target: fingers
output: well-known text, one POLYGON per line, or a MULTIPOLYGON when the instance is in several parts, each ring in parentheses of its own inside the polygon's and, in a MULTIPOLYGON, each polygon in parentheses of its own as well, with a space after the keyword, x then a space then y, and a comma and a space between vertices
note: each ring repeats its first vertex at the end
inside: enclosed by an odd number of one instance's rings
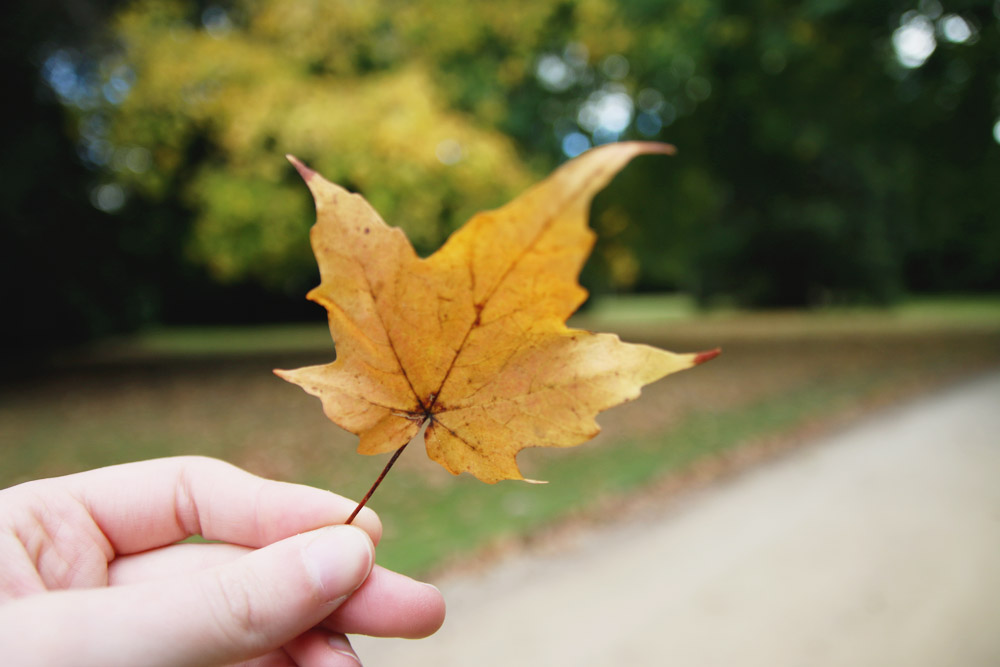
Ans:
POLYGON ((251 552, 252 548, 235 545, 219 543, 213 544, 184 543, 117 558, 108 564, 108 586, 115 586, 135 584, 196 572, 229 563, 251 552))
POLYGON ((123 664, 168 665, 226 664, 266 654, 307 632, 338 607, 368 577, 374 558, 373 545, 365 533, 352 527, 336 526, 298 535, 247 554, 228 563, 192 574, 170 577, 135 585, 48 593, 28 597, 0 606, 0 644, 5 664, 123 664), (58 628, 58 636, 50 636, 51 628, 58 628))
MULTIPOLYGON (((175 457, 114 466, 36 483, 64 485, 89 511, 118 554, 135 553, 173 543, 192 535, 253 547, 261 547, 295 534, 346 521, 357 503, 332 493, 306 486, 266 480, 218 460, 201 457, 175 457)), ((353 523, 366 531, 376 544, 381 534, 381 526, 375 513, 365 508, 353 523)))
POLYGON ((428 636, 440 629, 445 617, 445 603, 440 591, 432 585, 418 582, 404 575, 377 566, 358 591, 322 623, 324 627, 348 634, 362 634, 383 637, 398 637, 414 639, 428 636))
MULTIPOLYGON (((364 584, 342 605, 321 623, 323 627, 336 632, 387 637, 419 638, 433 634, 443 623, 445 612, 444 600, 437 588, 375 565, 364 584)), ((109 565, 108 576, 109 585, 115 586, 145 582, 150 580, 184 574, 230 562, 249 552, 247 548, 224 544, 179 544, 145 553, 118 558, 109 565)))
POLYGON ((295 664, 305 667, 360 667, 361 663, 347 638, 342 634, 318 628, 314 628, 288 643, 284 647, 285 652, 294 660, 295 664))

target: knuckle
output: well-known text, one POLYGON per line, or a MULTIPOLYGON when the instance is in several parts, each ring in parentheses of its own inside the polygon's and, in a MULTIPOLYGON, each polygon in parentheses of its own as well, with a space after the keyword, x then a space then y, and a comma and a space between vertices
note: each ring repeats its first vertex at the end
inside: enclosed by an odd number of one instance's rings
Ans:
POLYGON ((245 576, 239 576, 226 570, 221 570, 211 579, 213 590, 208 591, 207 599, 209 600, 211 617, 214 621, 214 629, 229 645, 258 649, 268 648, 271 642, 266 621, 261 615, 254 593, 255 588, 250 580, 245 576))

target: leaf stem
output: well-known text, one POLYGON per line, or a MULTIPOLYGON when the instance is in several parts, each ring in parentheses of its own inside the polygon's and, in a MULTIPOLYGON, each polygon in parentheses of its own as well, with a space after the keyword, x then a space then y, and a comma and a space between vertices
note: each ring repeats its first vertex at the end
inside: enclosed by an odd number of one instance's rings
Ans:
POLYGON ((398 458, 409 443, 409 441, 394 452, 392 456, 387 463, 378 477, 346 521, 345 524, 350 525, 369 500, 388 472, 398 458))

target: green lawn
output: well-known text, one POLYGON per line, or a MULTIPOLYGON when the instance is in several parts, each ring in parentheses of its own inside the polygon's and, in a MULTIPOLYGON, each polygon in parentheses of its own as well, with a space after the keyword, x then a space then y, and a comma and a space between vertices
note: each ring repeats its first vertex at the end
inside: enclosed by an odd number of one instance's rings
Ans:
MULTIPOLYGON (((821 428, 873 407, 1000 364, 1000 299, 913 301, 890 311, 856 310, 763 313, 717 312, 700 315, 684 297, 641 297, 597 302, 574 322, 581 327, 620 332, 623 337, 681 351, 724 346, 721 358, 649 386, 641 399, 601 414, 603 433, 593 441, 569 450, 528 449, 518 458, 527 477, 549 481, 545 486, 508 482, 490 486, 465 476, 454 477, 427 459, 418 442, 411 444, 371 501, 387 527, 378 561, 412 574, 427 571, 488 546, 516 541, 566 517, 590 513, 612 518, 622 502, 691 470, 809 429, 821 428)), ((270 369, 326 361, 333 356, 325 324, 314 325, 154 331, 125 341, 106 342, 34 379, 0 389, 0 486, 123 461, 178 454, 216 455, 263 475, 307 483, 360 498, 388 459, 354 454, 356 439, 325 420, 317 400, 275 377, 270 369)))

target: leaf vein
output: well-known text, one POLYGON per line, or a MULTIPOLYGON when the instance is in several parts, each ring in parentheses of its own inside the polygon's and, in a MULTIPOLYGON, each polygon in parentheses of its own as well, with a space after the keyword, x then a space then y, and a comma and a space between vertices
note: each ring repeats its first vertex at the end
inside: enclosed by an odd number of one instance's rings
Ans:
MULTIPOLYGON (((481 325, 480 317, 483 309, 519 263, 532 251, 553 223, 559 212, 563 210, 567 202, 573 202, 581 191, 586 191, 594 181, 604 177, 605 170, 601 169, 592 174, 577 188, 571 191, 547 218, 543 222, 539 230, 531 240, 510 263, 507 268, 480 303, 474 303, 477 314, 462 340, 455 355, 452 359, 442 378, 435 393, 435 399, 426 408, 429 412, 434 410, 437 398, 442 392, 473 330, 481 325)), ((467 261, 470 274, 472 278, 473 294, 476 282, 473 255, 471 251, 467 256, 467 261)))

